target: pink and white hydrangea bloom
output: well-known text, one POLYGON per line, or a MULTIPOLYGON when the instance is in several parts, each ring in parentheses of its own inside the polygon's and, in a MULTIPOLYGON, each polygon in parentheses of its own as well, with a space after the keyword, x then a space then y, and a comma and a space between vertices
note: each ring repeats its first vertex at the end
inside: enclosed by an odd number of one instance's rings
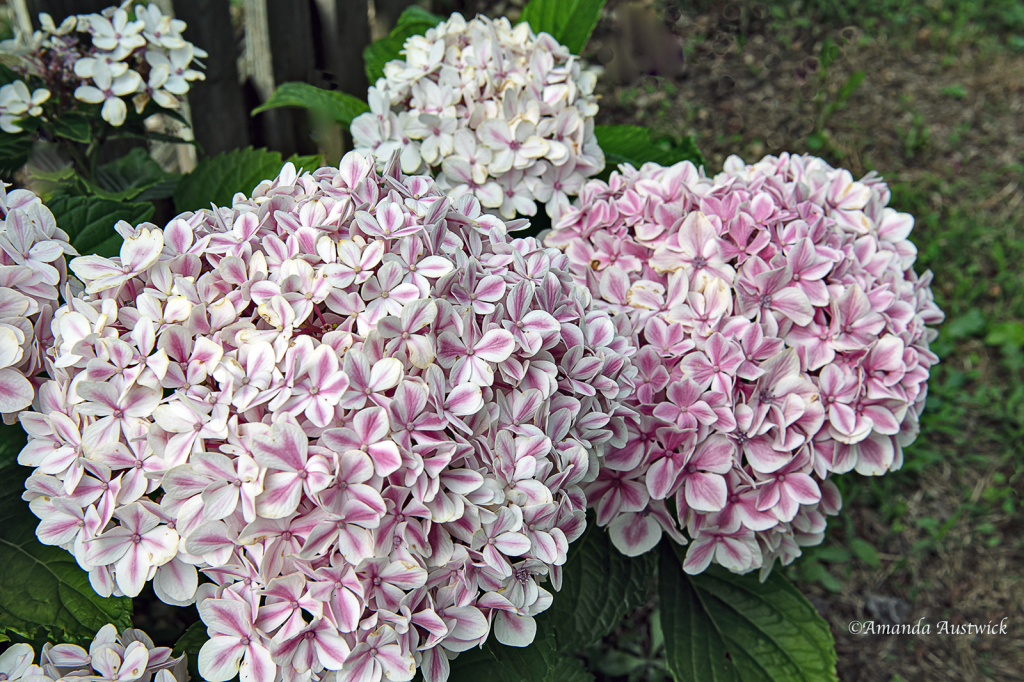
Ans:
POLYGON ((39 537, 73 552, 99 593, 135 596, 152 579, 160 598, 177 605, 197 602, 211 637, 198 659, 204 679, 270 682, 333 675, 335 680, 409 680, 419 666, 431 682, 446 680, 449 659, 493 635, 506 644, 524 646, 533 640, 533 618, 552 602, 543 580, 558 586, 569 545, 585 530, 585 486, 608 451, 623 446, 635 413, 619 402, 634 391, 627 318, 589 308, 590 294, 570 279, 568 256, 531 238, 517 239, 472 196, 450 200, 429 177, 404 177, 396 154, 386 172, 354 151, 336 167, 299 174, 291 164, 231 206, 182 214, 165 227, 117 225, 125 240, 119 258, 79 257, 69 265, 85 286, 63 290, 67 302, 52 317, 53 341, 35 411, 22 417, 31 438, 19 460, 34 468, 24 494, 40 521, 39 537))
POLYGON ((855 470, 864 475, 881 475, 902 466, 902 449, 916 438, 930 368, 939 359, 928 347, 943 316, 932 300, 931 272, 918 276, 913 269, 917 249, 908 239, 914 218, 888 207, 889 187, 874 174, 855 182, 850 174, 813 157, 782 154, 750 165, 730 156, 722 173, 710 179, 688 162, 668 168, 649 163, 638 170, 625 164, 606 181, 590 180, 544 241, 568 254, 573 278, 591 290, 597 308, 628 315, 636 345, 637 392, 623 402, 641 415, 641 428, 630 431, 625 447, 606 455, 599 478, 586 487, 589 500, 619 549, 630 556, 648 550, 666 531, 675 538, 684 527, 690 539, 685 571, 702 572, 712 561, 739 572, 791 562, 804 546, 821 542, 825 514, 837 513, 842 501, 829 476, 855 470), (671 519, 660 500, 674 498, 677 519, 671 519))
POLYGON ((185 654, 173 659, 170 647, 157 647, 144 631, 128 628, 119 634, 114 624, 107 624, 98 631, 87 649, 74 643, 43 644, 38 661, 31 645, 21 643, 12 645, 0 655, 0 674, 3 680, 41 682, 80 679, 115 682, 132 682, 136 680, 154 680, 158 682, 187 682, 188 674, 185 654))
POLYGON ((545 205, 548 215, 557 218, 569 205, 568 197, 578 193, 585 179, 604 169, 604 158, 594 134, 594 117, 598 109, 594 88, 596 73, 583 67, 578 58, 546 33, 535 34, 525 21, 513 27, 506 18, 495 19, 479 16, 469 21, 455 13, 445 22, 405 41, 404 59, 385 64, 385 74, 368 92, 371 111, 356 118, 350 126, 357 151, 384 160, 394 149, 400 149, 402 169, 407 173, 429 172, 437 177, 438 186, 455 198, 468 194, 476 197, 484 208, 507 219, 537 213, 536 201, 545 205))
POLYGON ((20 118, 40 116, 52 92, 72 92, 76 100, 93 104, 102 104, 101 117, 116 128, 124 124, 130 102, 140 114, 151 100, 164 109, 178 109, 192 82, 206 78, 194 58, 207 56, 205 51, 184 40, 181 35, 186 23, 164 15, 155 3, 134 6, 126 3, 109 7, 98 13, 66 17, 58 27, 46 12, 39 15, 41 30, 13 41, 5 41, 4 48, 18 59, 12 70, 34 82, 41 78, 42 85, 30 93, 26 82, 18 81, 0 88, 0 128, 9 133, 22 132, 15 122, 20 118), (141 74, 148 74, 147 82, 141 74))
POLYGON ((5 423, 14 423, 19 412, 30 406, 34 398, 38 383, 36 376, 44 370, 46 350, 52 345, 51 321, 58 298, 58 290, 68 281, 64 254, 76 254, 68 242, 68 235, 58 228, 52 214, 32 192, 20 189, 7 193, 8 184, 0 183, 0 318, 0 412, 5 423))

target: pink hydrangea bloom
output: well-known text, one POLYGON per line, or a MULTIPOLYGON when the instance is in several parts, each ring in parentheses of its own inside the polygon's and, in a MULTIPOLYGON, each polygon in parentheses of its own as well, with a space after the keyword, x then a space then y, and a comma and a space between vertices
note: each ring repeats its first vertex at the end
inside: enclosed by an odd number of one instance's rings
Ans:
POLYGON ((602 171, 605 159, 594 134, 594 117, 598 109, 594 88, 597 74, 582 67, 580 60, 545 32, 537 36, 525 21, 513 27, 506 18, 490 19, 482 15, 468 21, 457 13, 422 35, 412 36, 404 44, 404 59, 385 64, 385 74, 368 92, 371 111, 356 118, 350 126, 357 151, 384 160, 397 149, 405 173, 429 172, 436 176, 439 186, 455 199, 466 194, 476 197, 483 207, 507 219, 537 213, 537 202, 543 203, 549 216, 558 217, 569 205, 569 197, 577 194, 587 178, 602 171))
POLYGON ((667 529, 672 535, 685 526, 691 542, 684 570, 698 573, 714 561, 735 571, 768 570, 776 558, 787 564, 800 554, 799 546, 821 542, 825 514, 836 514, 841 503, 829 476, 855 470, 864 475, 881 475, 902 466, 904 447, 916 438, 930 368, 938 359, 928 346, 937 333, 928 327, 944 319, 930 291, 931 273, 918 276, 913 269, 917 249, 907 240, 914 218, 888 207, 889 189, 874 173, 855 183, 848 171, 832 168, 819 158, 784 154, 749 165, 731 156, 722 174, 710 179, 688 162, 665 168, 650 163, 638 170, 625 164, 606 182, 591 180, 544 241, 566 251, 574 280, 590 288, 597 308, 628 315, 637 347, 637 392, 624 401, 641 415, 641 429, 630 429, 625 448, 606 454, 599 479, 587 485, 588 498, 619 549, 632 556, 652 547, 667 529), (669 528, 660 500, 674 498, 677 518, 669 528))
POLYGON ((187 682, 188 675, 185 655, 173 659, 171 649, 167 647, 156 647, 151 638, 141 630, 127 629, 119 634, 112 623, 100 628, 87 650, 75 644, 44 644, 37 663, 32 645, 21 643, 10 645, 0 656, 0 673, 3 679, 12 681, 21 680, 37 682, 73 679, 106 680, 112 682, 132 682, 136 680, 154 680, 158 682, 187 682))
POLYGON ((63 255, 76 253, 68 242, 68 235, 58 228, 52 214, 31 191, 23 190, 5 191, 8 185, 0 183, 0 326, 0 412, 5 423, 14 423, 20 411, 28 407, 35 397, 36 377, 45 367, 45 350, 53 343, 50 324, 58 297, 58 290, 67 280, 66 264, 63 255))
POLYGON ((568 276, 568 257, 532 238, 516 239, 472 197, 449 200, 429 178, 402 176, 395 159, 382 176, 372 160, 352 152, 336 167, 298 174, 292 165, 228 207, 183 214, 164 227, 117 225, 125 240, 119 258, 79 257, 69 265, 86 286, 53 316, 53 357, 21 462, 37 468, 25 485, 42 541, 71 550, 99 593, 136 595, 148 579, 168 604, 198 603, 211 636, 198 661, 205 680, 294 680, 335 673, 338 680, 409 680, 420 665, 431 681, 446 679, 449 658, 489 637, 522 647, 533 640, 534 617, 552 602, 541 580, 558 587, 568 545, 584 531, 586 502, 581 486, 594 479, 606 450, 624 445, 631 413, 618 400, 633 391, 632 345, 617 331, 628 322, 588 308, 591 296, 568 276), (200 571, 212 581, 197 585, 200 571))

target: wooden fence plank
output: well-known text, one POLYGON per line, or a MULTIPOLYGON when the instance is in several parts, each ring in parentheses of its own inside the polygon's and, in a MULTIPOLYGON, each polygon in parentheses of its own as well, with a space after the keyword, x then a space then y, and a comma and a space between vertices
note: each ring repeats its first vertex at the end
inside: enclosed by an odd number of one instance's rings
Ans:
POLYGON ((188 95, 194 135, 207 156, 250 145, 249 129, 250 117, 244 106, 237 66, 238 56, 230 15, 230 0, 178 0, 174 6, 175 15, 187 23, 185 38, 208 52, 208 58, 201 60, 206 67, 204 81, 193 81, 188 95))
POLYGON ((368 19, 368 0, 316 0, 316 7, 320 21, 320 30, 324 52, 324 69, 340 90, 364 99, 368 84, 362 64, 363 51, 370 41, 370 27, 368 19))

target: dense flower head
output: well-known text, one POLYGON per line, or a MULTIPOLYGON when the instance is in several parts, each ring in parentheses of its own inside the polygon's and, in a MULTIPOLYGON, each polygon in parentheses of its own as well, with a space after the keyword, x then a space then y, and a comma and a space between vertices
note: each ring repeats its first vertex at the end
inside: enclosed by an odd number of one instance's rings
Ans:
POLYGON ((30 406, 35 394, 35 377, 44 370, 45 352, 52 342, 51 321, 58 298, 59 288, 68 281, 64 254, 76 254, 68 242, 68 235, 57 227, 53 215, 32 192, 20 189, 7 193, 5 183, 0 183, 0 411, 5 423, 15 423, 18 412, 30 406))
POLYGON ((164 109, 178 108, 192 81, 206 78, 193 59, 206 57, 206 52, 181 38, 187 24, 163 14, 156 4, 134 6, 129 2, 93 14, 68 16, 58 26, 46 12, 39 15, 41 30, 0 44, 0 51, 19 56, 13 70, 39 86, 31 93, 22 80, 0 88, 0 129, 13 133, 22 131, 15 121, 27 116, 34 117, 44 114, 42 104, 51 99, 62 112, 72 107, 75 100, 102 105, 101 117, 115 127, 122 125, 126 117, 128 100, 140 114, 151 100, 164 109))
POLYGON ((188 678, 185 655, 172 659, 172 650, 167 647, 156 647, 151 638, 143 631, 129 628, 119 634, 113 623, 101 627, 87 649, 71 643, 44 644, 37 664, 33 647, 25 643, 11 644, 0 656, 0 679, 9 681, 42 682, 82 679, 103 682, 187 682, 188 678))
POLYGON ((583 484, 594 479, 605 450, 626 444, 629 411, 618 400, 633 390, 627 318, 589 309, 590 294, 568 276, 568 256, 531 238, 516 239, 470 195, 452 202, 429 177, 402 176, 395 159, 381 176, 373 161, 351 151, 338 166, 299 174, 291 164, 228 207, 182 214, 165 226, 117 224, 125 240, 118 258, 78 257, 69 266, 85 287, 55 313, 51 377, 22 423, 31 438, 18 461, 36 469, 25 485, 41 541, 71 550, 99 593, 136 595, 150 579, 159 598, 171 604, 197 603, 211 638, 198 659, 204 679, 289 680, 336 672, 336 680, 410 680, 419 665, 429 681, 447 679, 449 657, 486 640, 492 627, 499 641, 522 646, 533 639, 533 617, 552 602, 542 580, 558 586, 567 548, 586 526, 583 484), (211 580, 198 586, 199 570, 211 580))
POLYGON ((664 532, 684 542, 677 520, 691 539, 684 570, 700 573, 713 561, 740 572, 792 561, 804 546, 822 541, 826 514, 836 514, 842 501, 829 476, 855 470, 864 475, 881 475, 902 465, 902 448, 916 438, 930 368, 938 359, 928 348, 937 333, 926 326, 943 320, 930 292, 931 272, 918 277, 913 270, 917 250, 907 238, 915 220, 887 206, 891 192, 873 173, 859 180, 815 157, 783 155, 748 165, 731 156, 722 173, 710 179, 688 162, 667 168, 648 163, 638 170, 626 164, 606 182, 591 180, 545 241, 566 251, 574 279, 592 290, 597 308, 629 316, 636 344, 637 392, 625 402, 642 416, 639 426, 630 426, 627 446, 607 453, 598 479, 586 487, 588 500, 622 552, 635 555, 652 547, 664 532), (668 511, 666 500, 674 500, 676 518, 668 511))
POLYGON ((595 72, 583 68, 578 58, 547 33, 535 34, 525 21, 513 27, 506 18, 490 19, 481 15, 469 21, 454 13, 446 22, 405 41, 404 60, 394 60, 385 65, 385 74, 369 91, 370 112, 357 117, 350 128, 358 151, 384 159, 398 149, 403 172, 432 172, 441 188, 454 197, 474 195, 484 207, 508 219, 537 213, 536 201, 545 204, 548 215, 557 217, 589 177, 602 171, 605 159, 594 134, 594 117, 598 109, 594 92, 595 72))

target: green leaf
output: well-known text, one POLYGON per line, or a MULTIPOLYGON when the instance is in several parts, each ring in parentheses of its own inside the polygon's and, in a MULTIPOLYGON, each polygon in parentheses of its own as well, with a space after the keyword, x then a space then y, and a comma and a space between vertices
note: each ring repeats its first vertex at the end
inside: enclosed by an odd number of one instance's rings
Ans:
POLYGON ((739 577, 716 565, 699 575, 691 576, 682 572, 680 550, 672 543, 663 542, 660 549, 659 576, 660 606, 669 669, 677 682, 833 682, 837 681, 834 642, 828 626, 802 594, 776 570, 762 584, 754 573, 739 577))
POLYGON ((649 129, 638 126, 625 125, 595 126, 595 134, 605 156, 607 166, 612 168, 622 163, 628 163, 637 168, 648 162, 654 162, 664 166, 670 166, 683 161, 690 161, 699 167, 706 162, 691 137, 687 137, 675 144, 671 139, 654 137, 649 129))
POLYGON ((1007 345, 1018 347, 1024 346, 1024 324, 1017 322, 1005 322, 993 326, 985 337, 985 344, 998 346, 1007 345))
POLYGON ((323 164, 323 158, 320 154, 310 155, 301 155, 295 154, 286 160, 294 164, 297 171, 303 170, 310 171, 317 169, 323 164))
POLYGON ((268 101, 252 110, 251 114, 255 115, 261 112, 280 107, 301 107, 345 126, 349 125, 356 116, 369 111, 368 105, 360 99, 338 91, 324 90, 302 82, 288 82, 279 85, 268 101))
POLYGON ((384 75, 384 66, 387 62, 402 58, 400 52, 403 48, 406 39, 415 35, 421 35, 431 28, 444 21, 444 17, 433 14, 415 5, 404 10, 389 35, 374 42, 366 47, 363 54, 365 71, 371 84, 384 75))
POLYGON ((26 132, 15 134, 0 132, 0 173, 10 176, 22 167, 28 160, 33 144, 30 134, 26 132))
MULTIPOLYGON (((6 64, 0 63, 0 86, 12 83, 17 80, 24 80, 6 64)), ((15 57, 15 65, 19 60, 15 57)))
POLYGON ((593 682, 594 678, 585 668, 579 659, 561 654, 555 649, 553 632, 543 627, 539 627, 533 644, 523 648, 509 647, 498 643, 492 633, 484 647, 471 649, 460 654, 451 664, 450 682, 593 682))
POLYGON ((12 466, 16 464, 17 457, 26 442, 27 438, 26 434, 19 424, 8 425, 0 423, 0 470, 4 470, 7 466, 12 466))
POLYGON ((623 651, 613 649, 606 652, 599 660, 596 666, 601 672, 608 676, 615 677, 627 676, 634 672, 644 668, 647 664, 647 660, 623 651))
POLYGON ((654 569, 654 556, 649 554, 634 558, 626 557, 612 546, 608 534, 590 519, 583 537, 572 545, 563 568, 563 580, 561 590, 555 594, 552 606, 537 617, 538 623, 547 626, 555 633, 558 649, 563 652, 572 653, 600 639, 614 630, 626 614, 647 601, 649 581, 654 569))
POLYGON ((844 109, 848 100, 862 83, 865 78, 865 71, 857 71, 850 75, 838 92, 834 100, 825 107, 820 120, 826 123, 837 110, 844 109))
POLYGON ((859 538, 854 538, 850 543, 850 549, 859 559, 869 566, 875 568, 880 567, 881 563, 877 552, 873 545, 864 540, 859 538))
POLYGON ((120 630, 131 626, 132 603, 130 597, 104 598, 97 595, 90 585, 88 576, 77 564, 73 556, 62 548, 44 545, 37 540, 35 533, 39 520, 29 511, 27 503, 21 499, 24 479, 29 471, 17 466, 0 469, 0 479, 4 486, 0 496, 0 579, 0 632, 14 633, 32 639, 41 629, 55 641, 86 642, 106 623, 113 623, 120 630))
POLYGON ((829 545, 831 546, 819 546, 814 553, 814 557, 821 561, 833 563, 847 563, 851 558, 850 552, 839 546, 829 545))
POLYGON ((536 33, 547 32, 564 45, 575 55, 581 55, 598 21, 605 0, 531 0, 522 12, 520 21, 526 21, 536 33))
POLYGON ((986 323, 982 312, 977 308, 971 308, 968 312, 950 321, 943 326, 940 331, 942 336, 953 339, 958 339, 970 337, 980 334, 985 328, 986 323))
POLYGON ((91 128, 89 119, 80 113, 70 112, 63 115, 52 123, 55 135, 80 143, 87 144, 91 141, 91 128))
POLYGON ((116 201, 137 200, 151 200, 170 197, 181 175, 165 172, 148 153, 145 149, 137 148, 131 150, 128 154, 114 161, 99 167, 96 171, 96 183, 89 183, 90 190, 101 198, 116 201))
POLYGON ((280 153, 249 147, 219 154, 213 157, 202 160, 192 172, 183 176, 175 190, 173 196, 176 210, 180 212, 209 208, 211 204, 228 207, 235 192, 249 194, 262 180, 276 177, 284 164, 280 153))
POLYGON ((967 93, 966 88, 960 83, 955 84, 943 87, 940 92, 944 96, 946 96, 961 100, 967 97, 967 93))
POLYGON ((202 621, 191 624, 173 646, 173 656, 177 657, 186 653, 189 673, 192 679, 202 680, 197 667, 200 649, 209 639, 206 626, 202 621))
POLYGON ((69 165, 53 171, 45 171, 34 163, 28 163, 24 168, 26 183, 32 187, 32 191, 38 195, 47 205, 54 196, 71 193, 80 179, 77 175, 73 166, 69 165))
POLYGON ((91 196, 83 197, 60 196, 49 203, 49 208, 53 213, 58 226, 69 234, 71 243, 81 255, 94 254, 109 257, 118 255, 123 238, 114 230, 114 225, 120 220, 124 220, 133 226, 151 219, 155 209, 151 204, 118 202, 91 196))

